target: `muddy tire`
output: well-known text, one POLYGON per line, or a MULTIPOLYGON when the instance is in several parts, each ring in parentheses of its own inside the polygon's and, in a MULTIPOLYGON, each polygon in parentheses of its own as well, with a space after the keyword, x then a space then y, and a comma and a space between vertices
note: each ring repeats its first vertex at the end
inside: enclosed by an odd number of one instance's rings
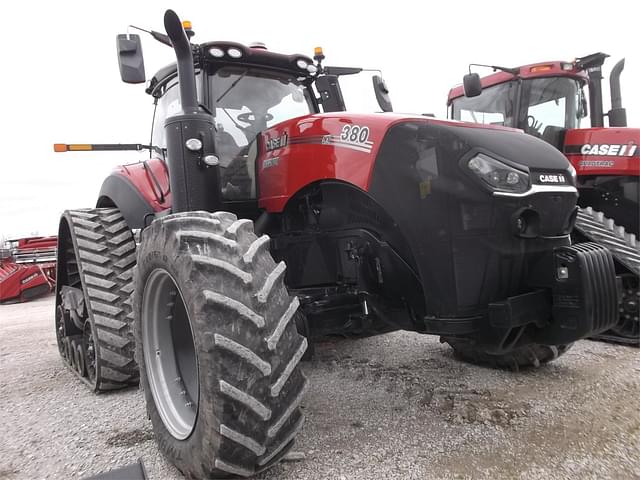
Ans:
MULTIPOLYGON (((92 342, 87 349, 77 350, 88 355, 83 362, 85 371, 94 372, 85 379, 95 391, 113 390, 138 384, 138 369, 134 356, 135 343, 133 336, 131 298, 133 287, 133 271, 136 261, 136 246, 131 232, 118 208, 100 208, 98 209, 70 210, 63 213, 60 226, 60 249, 64 252, 59 261, 59 281, 56 286, 57 310, 61 301, 60 291, 65 285, 82 291, 85 308, 85 329, 92 333, 92 342)), ((76 350, 69 347, 67 361, 71 367, 76 367, 76 350)))
POLYGON ((251 220, 239 220, 231 213, 190 212, 175 214, 156 220, 142 232, 135 282, 134 305, 136 352, 148 412, 160 450, 188 478, 215 478, 248 477, 278 461, 290 448, 303 423, 300 407, 307 382, 298 366, 308 342, 297 333, 294 317, 299 301, 289 296, 283 282, 285 266, 274 262, 269 252, 267 236, 255 237, 251 220))
POLYGON ((497 355, 488 353, 477 347, 470 341, 463 339, 459 339, 443 337, 440 340, 449 344, 454 349, 454 354, 457 358, 466 362, 491 368, 511 370, 516 372, 522 369, 535 368, 555 360, 569 350, 573 344, 553 346, 541 345, 531 345, 517 348, 506 354, 497 355))

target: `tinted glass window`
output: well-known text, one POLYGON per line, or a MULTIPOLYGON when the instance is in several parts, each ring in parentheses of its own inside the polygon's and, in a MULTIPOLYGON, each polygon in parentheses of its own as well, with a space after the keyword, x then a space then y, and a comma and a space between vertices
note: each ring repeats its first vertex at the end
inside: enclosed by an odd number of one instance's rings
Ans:
POLYGON ((580 112, 580 99, 581 91, 580 86, 576 80, 565 77, 549 77, 526 80, 522 82, 522 90, 521 125, 528 133, 540 136, 544 135, 545 131, 549 132, 554 129, 569 129, 579 127, 581 117, 580 112))
POLYGON ((483 89, 482 93, 478 96, 470 98, 466 97, 461 97, 454 100, 452 104, 453 108, 453 118, 457 120, 476 123, 499 125, 508 126, 513 126, 514 116, 515 101, 517 86, 517 82, 508 82, 483 89))
POLYGON ((216 129, 216 153, 220 160, 223 188, 223 197, 228 200, 255 198, 255 163, 257 152, 254 140, 260 132, 278 123, 296 117, 306 115, 313 112, 313 104, 306 87, 298 82, 294 76, 244 67, 224 67, 209 77, 209 88, 210 108, 215 117, 216 129))

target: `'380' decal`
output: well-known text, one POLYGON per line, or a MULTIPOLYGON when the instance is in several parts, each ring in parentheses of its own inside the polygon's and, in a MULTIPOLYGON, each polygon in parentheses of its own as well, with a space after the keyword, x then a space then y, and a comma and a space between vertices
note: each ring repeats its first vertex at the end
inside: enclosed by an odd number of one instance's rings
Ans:
POLYGON ((322 144, 330 144, 337 147, 347 148, 366 153, 370 153, 374 144, 369 138, 370 132, 369 127, 352 124, 347 124, 342 127, 340 135, 325 135, 322 139, 322 144))
POLYGON ((362 127, 358 125, 344 125, 341 132, 340 139, 344 141, 356 144, 366 144, 369 136, 369 128, 365 126, 362 127))
POLYGON ((370 129, 366 126, 351 124, 345 124, 342 128, 339 134, 331 134, 311 136, 291 137, 289 141, 289 145, 302 144, 315 144, 330 145, 336 147, 346 148, 366 153, 370 153, 374 145, 373 141, 369 140, 370 136, 370 129))

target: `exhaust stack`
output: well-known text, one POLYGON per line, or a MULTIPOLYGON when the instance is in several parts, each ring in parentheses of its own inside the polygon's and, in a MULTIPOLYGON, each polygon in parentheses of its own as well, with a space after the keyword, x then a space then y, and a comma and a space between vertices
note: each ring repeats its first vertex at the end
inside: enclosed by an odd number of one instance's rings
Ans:
POLYGON ((177 14, 171 10, 167 10, 164 17, 165 28, 176 55, 182 112, 167 118, 164 126, 166 135, 169 178, 172 197, 172 213, 199 210, 212 211, 219 210, 222 204, 221 197, 219 168, 214 146, 214 120, 212 116, 200 110, 197 97, 195 70, 193 60, 192 46, 177 14))
POLYGON ((182 109, 184 113, 194 113, 198 112, 198 105, 196 93, 195 75, 193 63, 193 56, 190 43, 181 21, 175 12, 169 9, 165 12, 164 21, 165 29, 170 39, 176 54, 180 91, 182 109))

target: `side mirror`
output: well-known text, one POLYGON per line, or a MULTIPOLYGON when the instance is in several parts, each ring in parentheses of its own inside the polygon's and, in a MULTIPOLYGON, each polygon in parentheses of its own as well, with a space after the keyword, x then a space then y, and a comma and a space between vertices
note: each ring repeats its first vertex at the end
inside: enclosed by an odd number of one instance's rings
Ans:
POLYGON ((144 83, 146 79, 144 65, 141 41, 140 36, 136 34, 119 34, 117 37, 117 49, 119 66, 122 82, 135 84, 138 83, 144 83))
POLYGON ((383 112, 392 112, 393 109, 389 94, 389 91, 384 80, 378 75, 374 75, 372 79, 375 95, 378 103, 380 107, 383 112))
POLYGON ((323 75, 316 78, 316 87, 320 95, 320 101, 324 112, 330 112, 345 111, 346 109, 342 93, 337 76, 335 75, 323 75))
POLYGON ((588 106, 586 97, 585 97, 583 93, 580 97, 580 101, 579 110, 578 114, 579 118, 584 118, 588 116, 588 106))
POLYGON ((463 77, 463 83, 464 95, 469 98, 479 96, 482 91, 482 87, 479 75, 476 73, 469 73, 463 77))

